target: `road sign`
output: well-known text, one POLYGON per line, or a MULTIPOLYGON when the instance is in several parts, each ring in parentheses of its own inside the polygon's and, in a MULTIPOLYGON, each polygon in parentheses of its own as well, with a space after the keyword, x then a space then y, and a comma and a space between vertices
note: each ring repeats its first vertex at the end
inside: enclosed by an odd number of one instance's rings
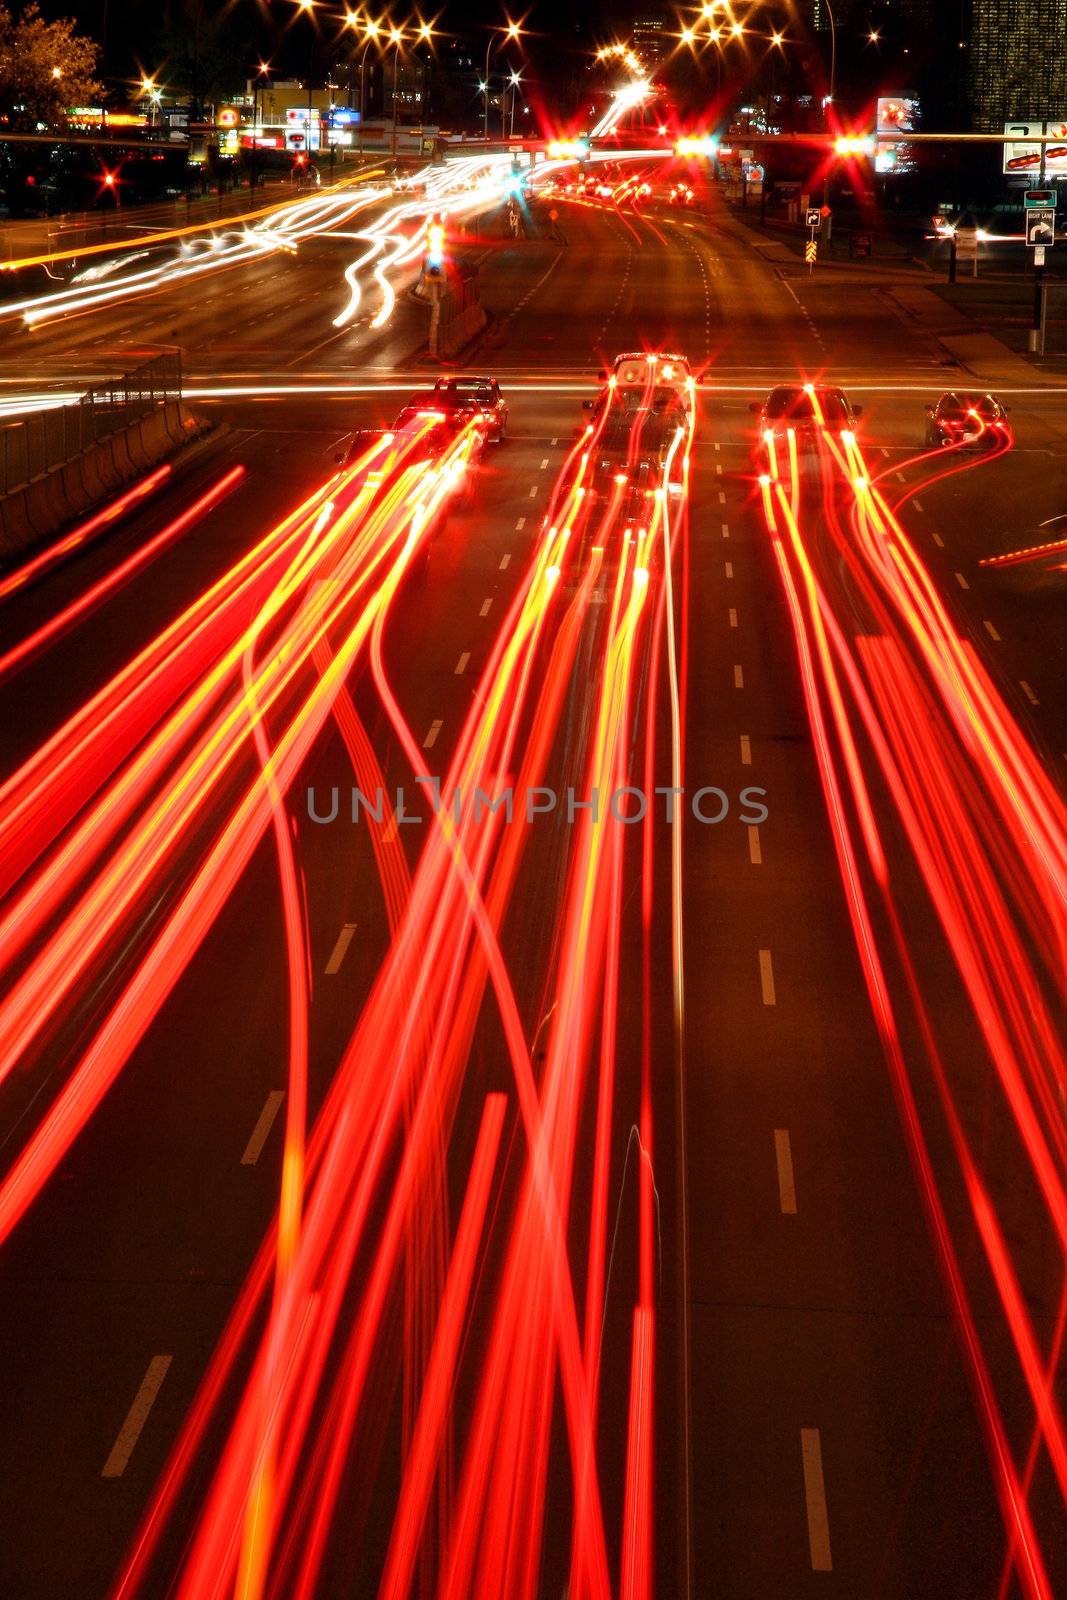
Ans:
POLYGON ((811 239, 805 244, 805 260, 807 264, 812 265, 816 261, 817 253, 817 240, 811 239))
POLYGON ((976 260, 978 251, 978 241, 977 228, 957 227, 954 234, 954 238, 957 258, 961 260, 967 259, 976 260))
POLYGON ((1030 247, 1051 246, 1055 243, 1055 207, 1029 207, 1025 213, 1025 242, 1030 247))
POLYGON ((1045 252, 1046 248, 1043 244, 1034 247, 1033 263, 1035 267, 1043 267, 1045 264, 1045 252))
POLYGON ((807 209, 805 213, 805 222, 807 227, 811 229, 819 228, 821 217, 819 209, 811 207, 807 209))
POLYGON ((1032 189, 1023 194, 1024 207, 1055 207, 1057 202, 1057 192, 1053 191, 1032 189))

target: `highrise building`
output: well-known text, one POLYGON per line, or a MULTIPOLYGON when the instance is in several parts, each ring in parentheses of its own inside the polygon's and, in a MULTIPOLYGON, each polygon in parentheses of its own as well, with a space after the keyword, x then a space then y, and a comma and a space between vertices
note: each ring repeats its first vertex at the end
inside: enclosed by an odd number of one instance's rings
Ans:
POLYGON ((999 132, 1005 122, 1016 120, 1067 120, 1067 0, 972 0, 969 59, 969 85, 972 120, 977 130, 999 132))

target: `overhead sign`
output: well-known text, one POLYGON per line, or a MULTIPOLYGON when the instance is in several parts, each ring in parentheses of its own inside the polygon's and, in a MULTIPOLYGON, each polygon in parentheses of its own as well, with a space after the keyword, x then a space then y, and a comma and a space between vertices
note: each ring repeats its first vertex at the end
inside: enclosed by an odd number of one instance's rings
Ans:
POLYGON ((1057 201, 1057 191, 1032 189, 1024 192, 1023 201, 1025 207, 1056 207, 1057 201))
POLYGON ((1055 207, 1028 207, 1025 212, 1025 236, 1026 244, 1031 247, 1052 246, 1055 242, 1055 207))
POLYGON ((820 226, 821 216, 819 208, 808 208, 805 214, 805 224, 810 229, 816 229, 820 226))
POLYGON ((1067 121, 1045 119, 1041 121, 1005 123, 1002 130, 1007 137, 1003 147, 1003 172, 1009 175, 1024 176, 1037 175, 1041 170, 1041 136, 1046 134, 1044 169, 1049 176, 1067 173, 1067 121))

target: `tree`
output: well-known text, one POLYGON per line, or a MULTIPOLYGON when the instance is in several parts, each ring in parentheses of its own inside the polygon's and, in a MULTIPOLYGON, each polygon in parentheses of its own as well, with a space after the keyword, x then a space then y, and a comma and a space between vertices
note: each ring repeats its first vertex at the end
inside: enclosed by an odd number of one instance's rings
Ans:
POLYGON ((0 0, 0 119, 10 126, 63 125, 65 110, 74 105, 99 104, 104 91, 96 76, 100 48, 95 42, 77 33, 74 20, 65 17, 49 23, 41 16, 35 0, 16 18, 0 0))

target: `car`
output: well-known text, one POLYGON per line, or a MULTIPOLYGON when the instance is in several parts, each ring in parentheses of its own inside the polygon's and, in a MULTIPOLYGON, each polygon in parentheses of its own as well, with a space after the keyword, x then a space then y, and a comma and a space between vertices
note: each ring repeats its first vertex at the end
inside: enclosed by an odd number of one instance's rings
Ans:
POLYGON ((508 406, 501 393, 498 381, 490 376, 467 375, 442 378, 435 384, 433 395, 435 400, 458 403, 477 408, 489 421, 489 438, 497 443, 503 442, 506 436, 508 420, 508 406))
POLYGON ((927 406, 926 444, 929 449, 956 446, 966 448, 996 448, 1004 444, 1008 436, 1007 409, 992 393, 978 394, 952 391, 942 394, 936 404, 927 406))
POLYGON ((767 445, 793 431, 800 448, 811 448, 815 443, 818 430, 821 426, 837 431, 842 430, 853 431, 863 408, 853 406, 842 389, 830 385, 808 383, 780 385, 775 387, 764 402, 753 401, 749 410, 759 415, 760 440, 767 445))
MULTIPOLYGON (((450 401, 431 390, 414 394, 399 412, 389 429, 361 429, 356 431, 347 450, 335 457, 340 464, 351 466, 387 431, 395 436, 407 434, 418 436, 420 458, 434 461, 449 449, 457 437, 474 419, 477 423, 468 465, 476 467, 484 449, 488 428, 481 408, 467 401, 450 401)), ((405 455, 398 462, 394 472, 400 473, 411 461, 405 455)), ((468 498, 473 488, 468 481, 468 498)))
POLYGON ((694 202, 694 194, 692 188, 687 184, 680 182, 673 185, 668 196, 668 204, 676 206, 691 206, 694 202))
POLYGON ((610 372, 602 371, 597 375, 602 383, 614 379, 614 386, 619 390, 632 389, 643 393, 652 377, 656 390, 666 390, 679 397, 688 405, 695 382, 688 359, 678 353, 646 351, 623 352, 615 357, 610 372))

